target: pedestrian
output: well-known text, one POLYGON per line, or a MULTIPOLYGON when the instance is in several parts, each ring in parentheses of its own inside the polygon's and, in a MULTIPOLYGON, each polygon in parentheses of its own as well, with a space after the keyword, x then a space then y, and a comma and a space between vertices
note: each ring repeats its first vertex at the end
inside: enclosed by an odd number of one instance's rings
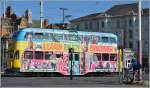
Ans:
POLYGON ((140 63, 139 62, 136 58, 132 58, 131 62, 132 64, 133 71, 134 77, 134 81, 138 81, 138 76, 139 70, 141 67, 140 63))

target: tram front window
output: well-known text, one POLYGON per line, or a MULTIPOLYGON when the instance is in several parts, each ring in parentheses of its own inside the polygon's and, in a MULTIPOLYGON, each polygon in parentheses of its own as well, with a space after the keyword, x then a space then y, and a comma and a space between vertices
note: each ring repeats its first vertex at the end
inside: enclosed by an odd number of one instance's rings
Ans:
POLYGON ((26 59, 33 59, 33 52, 31 51, 25 51, 25 56, 24 54, 25 58, 26 59))

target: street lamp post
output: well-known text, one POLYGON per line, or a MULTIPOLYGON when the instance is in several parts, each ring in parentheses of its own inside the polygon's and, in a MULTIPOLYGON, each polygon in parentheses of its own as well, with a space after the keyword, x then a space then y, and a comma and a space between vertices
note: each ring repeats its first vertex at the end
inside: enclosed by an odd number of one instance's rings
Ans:
POLYGON ((64 25, 65 17, 64 11, 69 9, 65 8, 60 8, 61 11, 62 9, 62 21, 64 25))
MULTIPOLYGON (((142 46, 141 33, 141 0, 139 0, 138 2, 139 6, 138 4, 138 10, 139 24, 139 35, 138 46, 138 50, 139 56, 138 54, 139 60, 139 61, 142 67, 142 46)), ((143 76, 142 72, 142 68, 141 67, 139 74, 138 78, 139 76, 138 80, 139 78, 139 81, 143 81, 142 74, 143 76)))

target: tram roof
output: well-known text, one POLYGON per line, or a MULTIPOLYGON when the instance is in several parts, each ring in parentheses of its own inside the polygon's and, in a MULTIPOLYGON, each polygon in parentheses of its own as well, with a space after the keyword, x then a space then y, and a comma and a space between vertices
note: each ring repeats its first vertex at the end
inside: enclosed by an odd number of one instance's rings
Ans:
POLYGON ((25 29, 21 29, 20 31, 31 32, 37 32, 41 33, 39 32, 48 33, 58 33, 63 34, 76 33, 80 35, 99 35, 106 36, 117 37, 115 34, 111 33, 97 32, 92 32, 78 31, 70 30, 56 29, 48 29, 34 28, 23 28, 25 29))

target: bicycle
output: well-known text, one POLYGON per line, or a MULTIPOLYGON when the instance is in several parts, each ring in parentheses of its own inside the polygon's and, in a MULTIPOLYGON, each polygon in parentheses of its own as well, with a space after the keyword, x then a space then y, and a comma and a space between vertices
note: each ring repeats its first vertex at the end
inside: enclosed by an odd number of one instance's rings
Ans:
POLYGON ((134 71, 130 69, 124 68, 123 71, 122 80, 123 78, 122 82, 125 83, 133 83, 134 79, 134 71))

